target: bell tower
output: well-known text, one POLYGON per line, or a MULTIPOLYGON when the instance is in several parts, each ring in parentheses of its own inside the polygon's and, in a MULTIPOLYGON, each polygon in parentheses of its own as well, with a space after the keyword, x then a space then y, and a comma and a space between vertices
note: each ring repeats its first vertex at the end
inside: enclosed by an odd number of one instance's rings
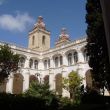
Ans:
POLYGON ((29 33, 29 41, 28 48, 31 49, 38 51, 44 51, 50 49, 50 32, 47 30, 46 29, 45 23, 43 21, 43 17, 41 16, 39 16, 36 24, 34 24, 34 27, 32 31, 30 32, 29 33))

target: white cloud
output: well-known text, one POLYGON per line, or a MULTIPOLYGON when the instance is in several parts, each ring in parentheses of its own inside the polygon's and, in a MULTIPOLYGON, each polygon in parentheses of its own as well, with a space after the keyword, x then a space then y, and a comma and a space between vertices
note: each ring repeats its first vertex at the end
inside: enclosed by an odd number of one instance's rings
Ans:
POLYGON ((30 17, 28 13, 24 13, 24 14, 17 13, 17 15, 15 16, 9 14, 5 14, 0 16, 0 28, 5 29, 11 31, 16 31, 23 32, 27 27, 28 26, 34 23, 34 20, 31 16, 30 17))

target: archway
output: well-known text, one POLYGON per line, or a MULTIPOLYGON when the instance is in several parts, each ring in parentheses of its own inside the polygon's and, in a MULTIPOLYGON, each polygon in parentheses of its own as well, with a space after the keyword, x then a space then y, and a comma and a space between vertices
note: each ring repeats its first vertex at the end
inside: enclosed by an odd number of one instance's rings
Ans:
POLYGON ((7 80, 5 80, 1 83, 0 84, 0 93, 6 92, 6 88, 7 80))
POLYGON ((55 79, 55 83, 56 93, 58 93, 58 95, 62 95, 62 74, 58 73, 57 75, 56 73, 55 79))
POLYGON ((88 88, 92 88, 93 84, 92 74, 92 70, 90 68, 86 73, 85 75, 86 79, 86 85, 88 88))
POLYGON ((23 92, 23 79, 24 79, 22 74, 18 73, 16 74, 14 74, 13 85, 13 94, 19 94, 23 92))
POLYGON ((29 83, 30 85, 33 81, 34 82, 38 83, 39 82, 38 78, 34 75, 30 75, 29 79, 29 83))
POLYGON ((44 78, 44 84, 49 84, 49 75, 46 75, 44 78))

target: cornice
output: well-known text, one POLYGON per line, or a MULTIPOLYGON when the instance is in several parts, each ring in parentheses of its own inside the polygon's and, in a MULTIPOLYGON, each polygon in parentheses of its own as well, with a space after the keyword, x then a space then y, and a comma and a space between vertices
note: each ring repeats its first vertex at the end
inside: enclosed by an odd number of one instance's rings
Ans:
POLYGON ((50 35, 50 32, 48 30, 38 29, 40 28, 36 28, 30 32, 29 31, 29 35, 30 35, 36 32, 42 32, 46 34, 50 35))
POLYGON ((86 38, 82 38, 77 40, 71 41, 71 42, 64 45, 60 47, 50 48, 49 50, 42 52, 29 49, 24 47, 18 46, 15 44, 4 42, 0 41, 1 46, 3 44, 7 44, 14 50, 24 52, 35 55, 37 55, 41 56, 50 54, 57 51, 61 51, 61 50, 69 48, 73 46, 82 45, 80 44, 85 43, 86 45, 87 40, 86 42, 86 38))

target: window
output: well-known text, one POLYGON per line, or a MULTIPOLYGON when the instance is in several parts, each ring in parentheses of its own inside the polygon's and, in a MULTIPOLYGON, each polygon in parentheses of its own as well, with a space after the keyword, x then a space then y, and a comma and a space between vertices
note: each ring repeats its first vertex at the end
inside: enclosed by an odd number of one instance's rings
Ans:
POLYGON ((34 62, 34 68, 37 69, 38 69, 38 61, 36 59, 34 62))
POLYGON ((50 59, 48 59, 48 67, 50 67, 50 59))
POLYGON ((55 57, 55 67, 58 67, 58 57, 55 57))
POLYGON ((45 36, 43 36, 42 39, 42 44, 45 45, 45 36))
POLYGON ((78 61, 78 53, 76 52, 75 51, 73 55, 74 59, 74 63, 77 63, 78 61))
POLYGON ((19 65, 20 67, 24 67, 25 62, 25 58, 23 57, 21 57, 19 61, 19 65))
POLYGON ((88 61, 89 59, 89 57, 87 55, 87 51, 85 50, 83 51, 84 61, 88 61))
POLYGON ((68 56, 68 65, 72 65, 72 53, 69 53, 68 56))
POLYGON ((60 66, 63 65, 62 55, 61 57, 60 55, 60 66))
POLYGON ((44 69, 47 69, 47 60, 45 60, 44 63, 44 69))
POLYGON ((32 39, 32 45, 34 45, 35 36, 33 36, 32 39))
POLYGON ((29 66, 31 69, 33 66, 33 61, 34 60, 30 59, 29 66))

